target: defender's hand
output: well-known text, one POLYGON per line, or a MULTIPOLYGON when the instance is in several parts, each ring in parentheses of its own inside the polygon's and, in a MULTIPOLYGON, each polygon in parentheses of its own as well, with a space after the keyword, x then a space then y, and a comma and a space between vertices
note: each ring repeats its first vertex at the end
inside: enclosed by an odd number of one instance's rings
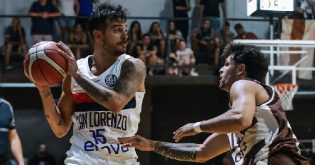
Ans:
POLYGON ((134 135, 136 136, 128 137, 122 137, 118 138, 118 141, 121 143, 125 143, 124 148, 134 147, 142 151, 153 151, 155 147, 156 142, 151 140, 149 140, 138 135, 134 135))
POLYGON ((188 136, 192 136, 197 134, 199 133, 195 131, 193 127, 194 123, 191 123, 187 124, 183 126, 178 129, 173 133, 174 135, 173 140, 174 138, 176 143, 177 142, 182 138, 188 136))

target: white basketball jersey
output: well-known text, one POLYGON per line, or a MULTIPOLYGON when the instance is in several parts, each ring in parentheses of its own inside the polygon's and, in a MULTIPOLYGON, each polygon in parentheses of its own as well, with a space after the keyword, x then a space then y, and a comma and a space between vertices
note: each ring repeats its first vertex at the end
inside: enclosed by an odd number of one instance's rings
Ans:
MULTIPOLYGON (((136 92, 134 96, 119 113, 114 113, 105 107, 97 103, 90 97, 85 92, 77 83, 75 80, 72 81, 73 97, 75 105, 74 109, 74 113, 72 117, 73 124, 73 135, 70 141, 72 145, 71 149, 75 148, 79 148, 88 154, 102 159, 114 161, 117 160, 127 160, 138 159, 134 148, 122 148, 122 144, 117 141, 118 136, 119 137, 133 136, 137 132, 140 119, 140 115, 144 93, 145 92, 136 92)), ((90 70, 89 63, 89 59, 91 56, 81 59, 77 61, 78 67, 81 73, 93 81, 108 89, 113 89, 120 76, 121 68, 122 65, 125 60, 132 57, 123 53, 115 63, 99 76, 95 76, 90 70)))
MULTIPOLYGON (((271 97, 268 101, 260 105, 257 105, 255 109, 255 114, 252 123, 250 127, 240 132, 234 133, 229 133, 228 135, 232 153, 232 157, 236 165, 247 165, 251 164, 262 165, 267 165, 269 156, 280 151, 282 152, 289 153, 293 156, 300 157, 300 150, 298 146, 299 144, 297 139, 293 132, 291 127, 286 117, 284 110, 282 109, 280 100, 274 89, 266 85, 256 82, 263 86, 267 90, 271 97)), ((301 161, 306 161, 303 159, 299 160, 296 160, 296 162, 301 161)))

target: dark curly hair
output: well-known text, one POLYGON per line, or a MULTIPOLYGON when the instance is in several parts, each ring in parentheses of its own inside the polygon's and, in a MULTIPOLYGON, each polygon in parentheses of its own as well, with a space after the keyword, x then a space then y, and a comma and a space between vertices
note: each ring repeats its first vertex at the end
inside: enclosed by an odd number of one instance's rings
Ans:
POLYGON ((94 10, 90 16, 87 23, 87 28, 92 37, 93 37, 93 31, 96 30, 105 31, 106 27, 106 20, 116 21, 117 22, 122 23, 126 22, 126 18, 128 14, 128 12, 126 8, 124 8, 120 5, 116 5, 112 4, 109 2, 104 2, 106 3, 102 3, 96 6, 94 10))
POLYGON ((258 47, 250 45, 236 44, 232 43, 232 44, 227 45, 223 51, 223 56, 226 58, 230 56, 236 63, 237 64, 243 64, 246 66, 247 76, 248 78, 253 79, 259 81, 263 83, 264 80, 268 71, 268 60, 266 56, 262 53, 258 47))

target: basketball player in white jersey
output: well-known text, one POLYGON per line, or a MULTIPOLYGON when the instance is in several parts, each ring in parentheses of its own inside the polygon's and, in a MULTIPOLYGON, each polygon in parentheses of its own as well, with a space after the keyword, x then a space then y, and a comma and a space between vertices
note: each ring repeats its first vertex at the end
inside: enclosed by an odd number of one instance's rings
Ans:
POLYGON ((50 126, 55 135, 60 138, 67 134, 73 122, 73 135, 70 141, 72 144, 70 149, 67 153, 65 164, 70 165, 93 165, 138 164, 135 149, 123 148, 121 143, 117 141, 117 137, 132 136, 137 132, 140 119, 141 108, 145 90, 144 82, 146 74, 146 68, 142 61, 125 54, 127 41, 128 37, 126 31, 126 10, 120 5, 115 5, 108 3, 98 4, 90 17, 86 26, 94 40, 94 53, 84 58, 77 61, 69 48, 61 42, 57 43, 60 49, 59 53, 67 59, 68 71, 62 85, 62 93, 58 105, 55 104, 50 88, 47 86, 36 85, 39 91, 43 104, 45 115, 50 126))
POLYGON ((123 137, 118 139, 121 143, 126 143, 125 147, 134 147, 146 151, 154 151, 167 157, 183 161, 204 162, 227 151, 231 150, 233 159, 236 165, 309 165, 309 161, 300 154, 299 143, 292 131, 291 127, 281 106, 281 102, 278 96, 272 88, 261 83, 264 79, 268 70, 268 63, 266 58, 257 47, 248 45, 230 44, 225 49, 223 54, 226 58, 225 64, 220 70, 220 88, 230 93, 230 109, 223 114, 211 119, 185 125, 174 132, 174 138, 176 142, 186 136, 196 135, 201 132, 214 133, 205 140, 203 144, 169 143, 149 140, 139 136, 134 136, 129 138, 123 137))

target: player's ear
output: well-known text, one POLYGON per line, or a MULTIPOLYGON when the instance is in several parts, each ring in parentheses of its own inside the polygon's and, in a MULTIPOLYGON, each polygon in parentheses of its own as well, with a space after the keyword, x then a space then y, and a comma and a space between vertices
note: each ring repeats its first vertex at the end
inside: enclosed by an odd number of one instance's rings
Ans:
POLYGON ((100 41, 102 40, 102 33, 99 31, 98 30, 94 30, 93 33, 94 39, 100 41))
POLYGON ((242 74, 246 72, 246 66, 244 64, 240 64, 238 67, 238 74, 242 74))

